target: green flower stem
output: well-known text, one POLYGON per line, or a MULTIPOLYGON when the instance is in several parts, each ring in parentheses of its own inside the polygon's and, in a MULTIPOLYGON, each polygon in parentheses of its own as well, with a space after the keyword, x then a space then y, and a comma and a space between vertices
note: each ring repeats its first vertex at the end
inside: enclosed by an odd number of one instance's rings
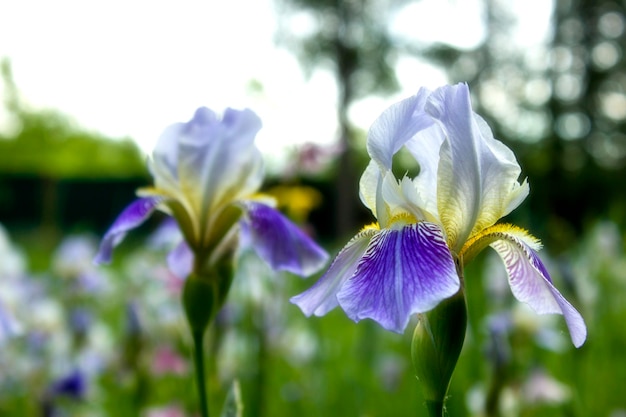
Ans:
MULTIPOLYGON (((195 375, 196 373, 196 383, 199 397, 201 417, 209 417, 204 358, 204 349, 203 342, 206 331, 225 299, 231 284, 233 276, 232 265, 230 258, 226 258, 209 269, 193 272, 187 277, 182 294, 182 302, 193 340, 195 375)), ((200 269, 198 264, 195 269, 200 269)))
POLYGON ((444 402, 442 401, 434 401, 426 400, 425 403, 428 413, 429 416, 434 417, 442 417, 445 415, 444 412, 444 402))
POLYGON ((444 417, 444 405, 450 381, 463 345, 467 320, 464 290, 462 288, 457 294, 443 301, 432 310, 419 315, 419 321, 413 336, 411 351, 416 374, 423 392, 427 410, 430 417, 444 417))
POLYGON ((196 379, 196 384, 199 398, 200 412, 202 417, 209 417, 209 412, 207 392, 204 361, 203 343, 204 337, 204 331, 192 331, 193 342, 194 346, 194 363, 196 379))
POLYGON ((203 344, 205 332, 213 318, 216 310, 217 300, 217 293, 216 289, 217 283, 214 279, 208 279, 204 277, 200 277, 195 274, 191 274, 187 279, 183 289, 182 300, 193 341, 193 351, 196 382, 199 400, 200 412, 202 417, 209 417, 206 383, 204 357, 204 348, 203 344))

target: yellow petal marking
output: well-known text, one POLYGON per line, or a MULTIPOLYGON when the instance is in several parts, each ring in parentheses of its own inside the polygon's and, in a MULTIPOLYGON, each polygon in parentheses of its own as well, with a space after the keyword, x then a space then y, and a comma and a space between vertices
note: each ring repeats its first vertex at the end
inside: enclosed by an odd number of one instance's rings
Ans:
POLYGON ((389 221, 387 227, 389 229, 400 229, 408 224, 414 224, 418 222, 417 218, 411 214, 406 212, 402 212, 393 216, 389 221))
POLYGON ((462 259, 464 265, 468 264, 476 255, 493 242, 510 237, 518 238, 535 250, 541 249, 541 244, 539 240, 524 229, 511 224, 503 223, 488 227, 470 237, 463 246, 459 254, 459 258, 462 259))

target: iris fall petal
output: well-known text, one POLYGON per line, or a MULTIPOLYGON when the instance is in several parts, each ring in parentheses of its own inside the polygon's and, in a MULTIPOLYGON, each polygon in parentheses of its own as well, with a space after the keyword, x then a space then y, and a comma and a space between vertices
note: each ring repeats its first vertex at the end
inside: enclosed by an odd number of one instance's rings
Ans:
POLYGON ((247 212, 245 217, 242 221, 247 229, 254 248, 259 256, 275 270, 285 270, 303 276, 307 276, 319 270, 328 259, 328 254, 316 244, 299 228, 274 208, 258 202, 248 202, 243 204, 247 212))
POLYGON ((453 258, 447 246, 441 230, 437 225, 425 222, 407 225, 400 230, 384 229, 373 237, 352 278, 348 279, 337 294, 339 303, 349 317, 356 322, 367 317, 375 320, 385 328, 399 333, 404 331, 412 314, 428 311, 437 305, 440 301, 453 295, 459 290, 460 284, 453 258))
POLYGON ((324 315, 333 309, 338 305, 337 294, 345 282, 352 277, 357 268, 358 263, 365 252, 372 237, 379 231, 374 229, 366 229, 353 238, 339 253, 325 274, 310 288, 306 291, 298 295, 291 298, 290 301, 298 306, 307 317, 313 314, 320 316, 324 315))
POLYGON ((119 244, 123 239, 127 232, 141 225, 152 213, 163 199, 158 197, 147 197, 137 199, 126 208, 117 218, 102 239, 99 249, 94 259, 95 264, 109 263, 111 259, 113 248, 119 244))
POLYGON ((534 250, 518 236, 510 235, 504 235, 502 239, 495 241, 490 245, 500 256, 505 264, 511 289, 514 295, 518 300, 527 304, 539 314, 559 314, 563 315, 571 336, 571 340, 576 347, 580 347, 584 343, 587 333, 586 326, 581 315, 561 294, 554 286, 545 267, 534 250))

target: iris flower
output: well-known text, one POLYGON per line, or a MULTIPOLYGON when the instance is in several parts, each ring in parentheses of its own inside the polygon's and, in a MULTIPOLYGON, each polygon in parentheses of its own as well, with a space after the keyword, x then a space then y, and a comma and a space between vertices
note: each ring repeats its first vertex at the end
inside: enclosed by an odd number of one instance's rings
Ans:
POLYGON ((521 170, 512 151, 494 137, 486 122, 472 110, 469 90, 466 84, 440 87, 433 92, 423 88, 415 95, 391 106, 373 124, 368 134, 367 148, 371 161, 360 179, 360 197, 378 221, 364 228, 339 253, 327 271, 313 287, 291 299, 307 315, 322 315, 339 305, 351 320, 372 319, 390 331, 403 332, 413 314, 427 312, 460 290, 462 267, 488 245, 496 251, 504 263, 513 295, 540 314, 554 313, 563 315, 574 345, 580 347, 586 338, 586 327, 580 314, 557 290, 537 253, 541 243, 524 229, 508 224, 497 224, 498 220, 519 206, 529 192, 528 182, 519 182, 521 170), (393 158, 404 147, 420 168, 417 176, 397 179, 392 172, 393 158))
POLYGON ((253 111, 226 109, 221 119, 213 110, 198 108, 190 122, 174 124, 165 129, 157 143, 148 165, 154 180, 154 186, 138 190, 139 198, 130 204, 119 216, 104 236, 95 261, 101 263, 110 261, 113 249, 123 239, 127 232, 139 226, 157 209, 174 217, 184 237, 184 241, 170 253, 169 263, 175 272, 186 274, 206 270, 232 252, 238 243, 242 232, 258 253, 273 269, 286 271, 305 276, 313 273, 322 267, 327 259, 327 254, 296 226, 272 206, 272 200, 257 193, 264 176, 262 156, 253 141, 261 126, 261 121, 253 111))

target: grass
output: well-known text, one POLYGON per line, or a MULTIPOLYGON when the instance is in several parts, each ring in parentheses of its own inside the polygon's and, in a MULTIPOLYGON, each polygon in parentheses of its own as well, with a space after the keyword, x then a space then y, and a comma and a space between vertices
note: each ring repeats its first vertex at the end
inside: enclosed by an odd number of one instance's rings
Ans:
MULTIPOLYGON (((217 415, 235 378, 241 383, 245 416, 319 416, 392 417, 425 415, 419 383, 413 375, 410 354, 411 327, 403 336, 387 332, 372 322, 351 323, 339 309, 323 317, 306 318, 288 299, 315 282, 281 274, 251 267, 259 276, 236 277, 236 285, 218 322, 213 326, 206 344, 212 415, 217 415)), ((101 336, 103 366, 90 374, 88 390, 80 401, 66 396, 55 401, 60 415, 85 416, 144 416, 152 408, 173 405, 192 416, 196 401, 191 362, 191 348, 176 293, 167 290, 160 256, 126 243, 107 273, 110 286, 105 293, 82 293, 69 289, 67 279, 60 279, 51 268, 51 252, 27 240, 28 263, 38 272, 36 279, 44 283, 47 294, 30 302, 55 302, 64 314, 77 305, 88 306, 93 316, 93 325, 87 329, 87 341, 80 341, 65 319, 53 330, 44 328, 47 345, 35 351, 27 335, 6 341, 0 353, 0 415, 40 416, 41 402, 54 379, 60 376, 61 364, 80 365, 79 358, 94 350, 94 340, 101 336), (184 373, 154 371, 154 353, 157 346, 171 346, 189 365, 184 373), (128 305, 134 302, 143 324, 140 332, 129 331, 128 305), (130 277, 128 272, 140 270, 146 275, 130 277), (60 338, 62 347, 51 347, 60 338)), ((597 296, 576 298, 555 273, 555 283, 585 316, 589 332, 588 342, 580 349, 573 348, 561 317, 538 324, 513 317, 511 327, 497 338, 487 331, 487 321, 494 313, 510 313, 516 304, 510 295, 497 302, 488 293, 484 278, 486 259, 481 257, 466 269, 469 317, 468 336, 451 383, 447 407, 450 416, 479 416, 485 397, 499 398, 498 416, 600 416, 626 409, 623 384, 626 379, 626 334, 622 329, 626 319, 626 306, 623 302, 624 281, 609 268, 589 268, 584 280, 591 284, 597 296), (565 396, 561 401, 538 401, 528 396, 529 378, 541 374, 556 380, 565 396), (496 338, 504 348, 505 356, 499 363, 489 345, 496 338), (548 329, 557 342, 555 351, 538 342, 548 329)), ((579 266, 593 261, 594 252, 583 241, 575 259, 579 266)), ((607 264, 623 260, 608 258, 607 264)), ((555 387, 546 386, 545 394, 555 387)))

